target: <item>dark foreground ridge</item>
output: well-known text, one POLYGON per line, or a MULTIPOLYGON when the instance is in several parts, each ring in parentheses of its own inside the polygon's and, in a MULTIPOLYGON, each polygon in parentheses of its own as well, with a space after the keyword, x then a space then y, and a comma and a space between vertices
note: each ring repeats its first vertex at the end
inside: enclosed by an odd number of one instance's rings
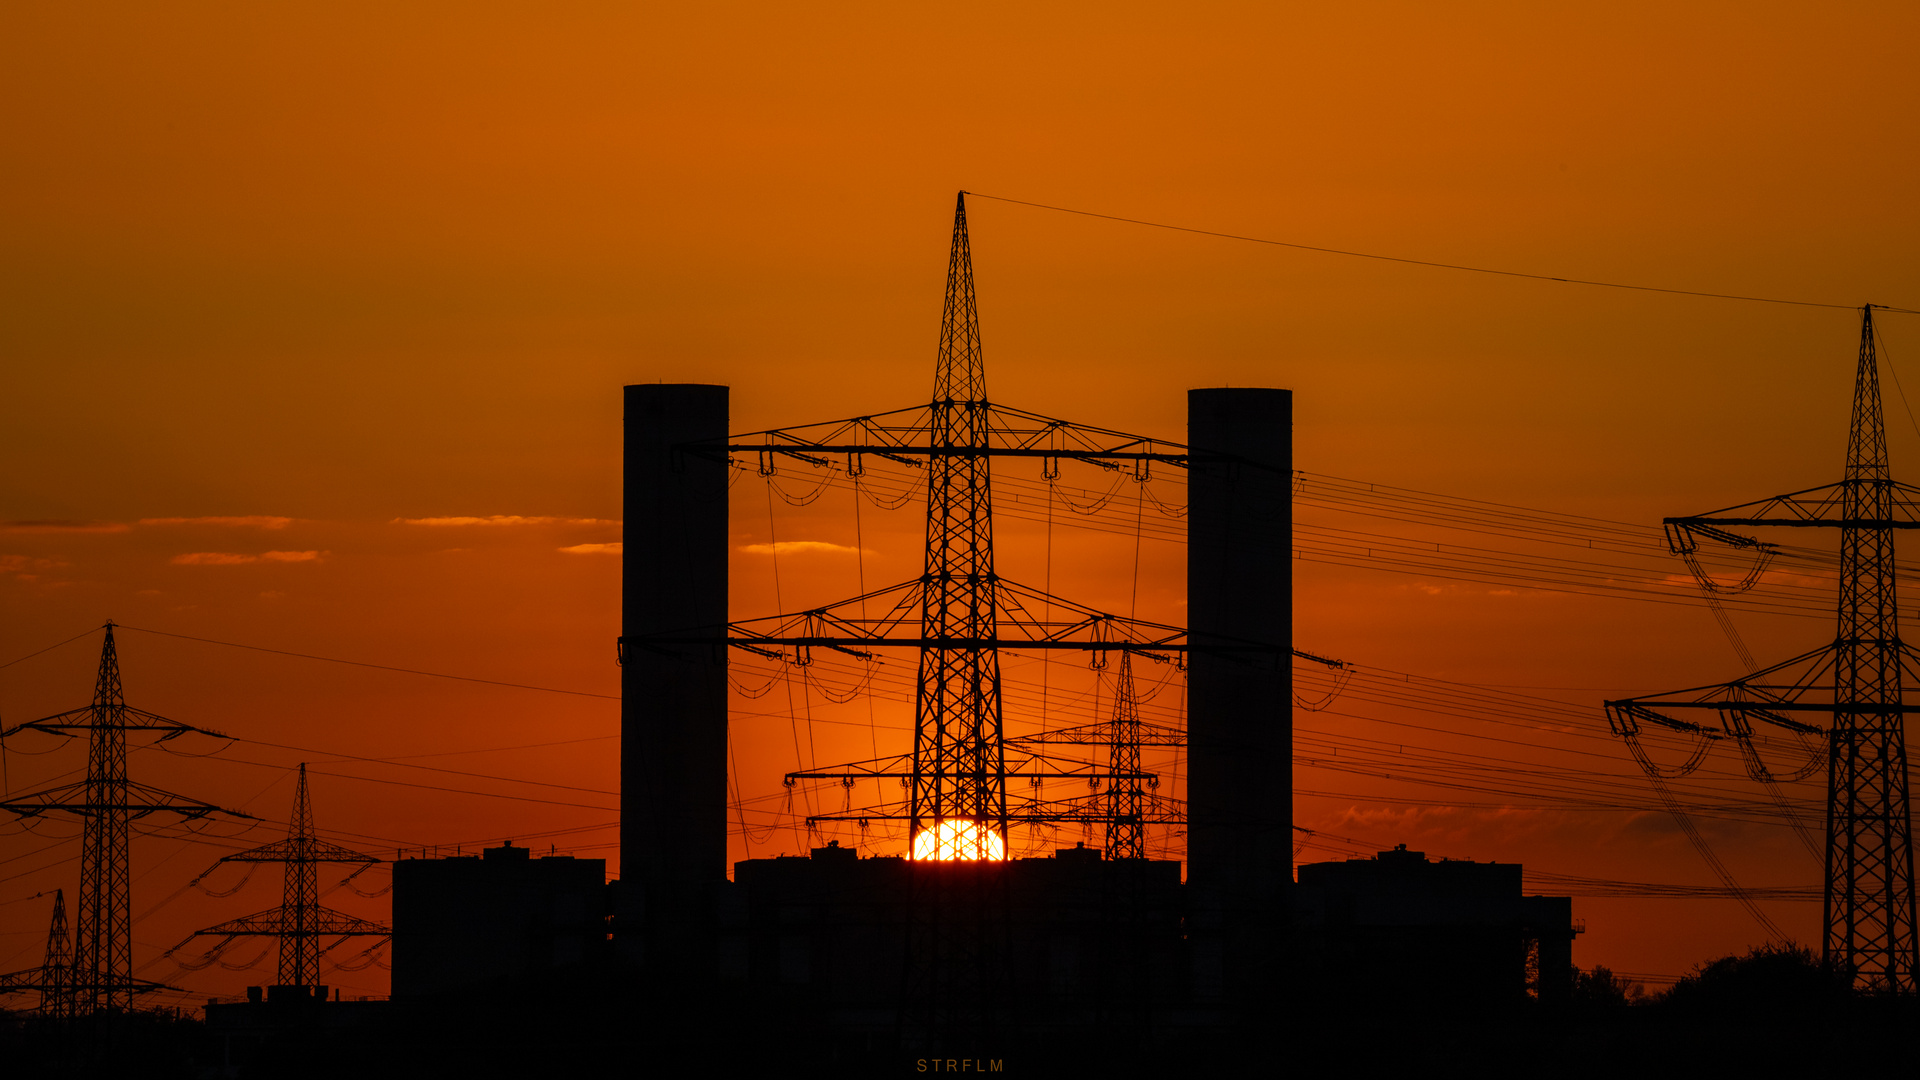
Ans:
POLYGON ((1421 1002, 1354 999, 1306 982, 1275 987, 1239 1027, 1165 1037, 1117 1027, 981 1035, 960 1046, 914 1051, 834 1035, 804 1006, 774 1014, 756 994, 642 985, 633 972, 610 965, 565 970, 383 1010, 377 1018, 320 1020, 315 1002, 288 1002, 275 1021, 251 1033, 217 1032, 197 1020, 147 1012, 50 1025, 7 1014, 0 1021, 0 1054, 10 1077, 302 1078, 311 1077, 759 1076, 909 1076, 973 1072, 1008 1076, 1225 1076, 1280 1072, 1320 1059, 1351 1075, 1448 1076, 1482 1072, 1590 1077, 1716 1075, 1749 1068, 1759 1075, 1831 1076, 1908 1063, 1920 1013, 1911 997, 1857 997, 1802 950, 1762 950, 1713 962, 1661 997, 1631 1005, 1611 980, 1580 980, 1590 990, 1560 1008, 1527 1002, 1505 1009, 1462 1009, 1444 996, 1421 1002))

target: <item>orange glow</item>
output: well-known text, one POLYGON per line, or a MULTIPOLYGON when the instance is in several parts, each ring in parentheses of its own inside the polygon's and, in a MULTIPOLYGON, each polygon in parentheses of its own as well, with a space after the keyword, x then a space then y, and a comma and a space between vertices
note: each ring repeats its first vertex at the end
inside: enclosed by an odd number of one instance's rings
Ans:
MULTIPOLYGON (((1832 20, 1803 4, 1650 4, 1102 5, 971 5, 966 21, 916 6, 753 5, 754 18, 703 5, 345 4, 287 0, 246 14, 192 0, 178 5, 12 3, 0 39, 0 114, 13 167, 0 169, 0 343, 10 381, 0 405, 0 664, 0 718, 10 725, 88 702, 99 633, 44 651, 114 617, 118 640, 131 705, 258 743, 182 737, 132 757, 135 780, 265 817, 285 814, 298 761, 369 757, 311 772, 318 826, 343 846, 382 855, 525 845, 619 865, 623 384, 728 383, 737 434, 922 405, 930 394, 956 188, 1321 247, 1686 289, 1846 303, 1920 304, 1920 139, 1889 134, 1884 118, 1920 111, 1920 5, 1871 0, 1832 20)), ((1652 528, 1664 518, 1830 481, 1841 467, 1859 313, 1591 288, 1335 256, 969 199, 988 398, 1040 414, 1183 442, 1190 387, 1292 387, 1300 470, 1652 528)), ((1303 660, 1291 800, 1306 862, 1408 848, 1583 878, 1722 887, 1607 725, 1601 700, 1728 679, 1744 670, 1709 609, 1645 592, 1515 582, 1516 550, 1574 555, 1434 524, 1435 503, 1401 502, 1392 522, 1308 486, 1297 508, 1293 643, 1317 655, 1435 680, 1427 698, 1345 689, 1303 660), (1501 575, 1445 568, 1440 544, 1473 546, 1501 575), (1524 718, 1460 682, 1535 698, 1524 718)), ((728 865, 840 844, 922 858, 903 822, 804 824, 900 799, 894 780, 785 787, 785 776, 911 753, 916 709, 912 652, 730 657, 728 865)), ((926 526, 920 470, 875 457, 859 494, 833 469, 782 455, 777 476, 742 475, 731 491, 729 620, 814 609, 924 572, 926 526)), ((996 458, 996 573, 1100 610, 1176 626, 1187 623, 1182 472, 1156 469, 1149 484, 1070 462, 1051 486, 1040 459, 996 458)), ((1575 899, 1577 963, 1671 976, 1764 939, 1735 899, 1607 894, 1575 899)), ((132 843, 135 913, 187 888, 137 927, 136 967, 196 929, 281 903, 277 876, 222 901, 187 886, 217 856, 285 834, 274 821, 183 830, 149 817, 132 843)), ((1724 746, 1693 777, 1718 857, 1744 886, 1815 889, 1824 870, 1724 746)), ((77 885, 75 824, 1 817, 0 972, 38 964, 54 889, 77 885)), ((1002 698, 1009 737, 1111 720, 1113 675, 1066 654, 1007 655, 1002 698)), ((1731 614, 1754 657, 1787 658, 1832 638, 1832 593, 1797 608, 1731 614)), ((0 789, 34 792, 85 766, 85 746, 23 735, 0 752, 0 789)), ((194 1008, 270 975, 144 967, 194 1008)), ((1142 664, 1137 691, 1153 724, 1183 725, 1184 672, 1142 664)), ((1894 475, 1920 476, 1920 440, 1885 386, 1894 475)), ((1761 900, 1771 919, 1801 942, 1822 934, 1819 902, 1761 900)), ((1143 750, 1168 800, 1187 797, 1184 747, 1143 750)), ((1078 840, 1077 827, 974 838, 1035 855, 1078 840)), ((1891 362, 1909 382, 1918 316, 1885 315, 1891 362)), ((378 965, 323 976, 347 997, 390 992, 378 965)), ((327 904, 384 923, 392 898, 337 889, 327 904)), ((1817 822, 1825 795, 1818 776, 1782 789, 1817 822)), ((1047 781, 1020 798, 1082 799, 1082 781, 1047 781)), ((1149 833, 1154 858, 1185 859, 1183 834, 1149 833)), ((1765 760, 1790 770, 1801 750, 1790 739, 1765 760)), ((1597 552, 1579 572, 1626 580, 1597 552)))
POLYGON ((912 854, 913 860, 959 861, 1003 861, 1006 857, 1005 843, 1001 836, 990 830, 982 829, 973 822, 964 820, 945 820, 930 829, 922 830, 913 841, 912 854))

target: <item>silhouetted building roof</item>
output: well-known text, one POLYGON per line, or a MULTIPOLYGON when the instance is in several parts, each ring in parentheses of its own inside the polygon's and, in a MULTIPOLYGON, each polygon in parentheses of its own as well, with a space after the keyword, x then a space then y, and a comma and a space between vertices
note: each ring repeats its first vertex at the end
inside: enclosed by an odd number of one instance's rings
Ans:
POLYGON ((394 865, 392 991, 394 998, 425 996, 526 975, 544 969, 579 964, 598 959, 606 948, 608 907, 604 860, 553 855, 533 859, 528 849, 508 844, 474 856, 398 860, 394 865))
POLYGON ((979 863, 913 863, 901 857, 859 858, 853 849, 831 844, 807 855, 748 860, 736 864, 732 912, 722 920, 722 955, 730 976, 747 979, 758 995, 839 1028, 889 1029, 901 1009, 943 1009, 939 993, 966 994, 991 985, 991 1007, 1025 1027, 1123 1023, 1183 988, 1179 862, 1105 859, 1097 848, 1068 848, 1046 857, 979 863))
POLYGON ((1421 999, 1470 1006, 1521 1000, 1528 996, 1562 1001, 1572 989, 1571 941, 1574 935, 1570 897, 1524 896, 1522 865, 1449 860, 1434 862, 1402 845, 1371 858, 1300 865, 1293 904, 1302 978, 1319 981, 1340 997, 1421 999))

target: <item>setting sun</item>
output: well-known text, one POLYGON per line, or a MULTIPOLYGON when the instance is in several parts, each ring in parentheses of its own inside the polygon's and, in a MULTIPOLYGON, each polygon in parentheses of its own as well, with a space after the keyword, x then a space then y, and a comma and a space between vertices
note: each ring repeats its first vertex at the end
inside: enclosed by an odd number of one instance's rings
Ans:
POLYGON ((1000 835, 966 820, 945 820, 930 829, 921 831, 913 841, 912 854, 913 860, 972 861, 978 860, 1003 861, 1006 857, 1005 843, 1000 835))

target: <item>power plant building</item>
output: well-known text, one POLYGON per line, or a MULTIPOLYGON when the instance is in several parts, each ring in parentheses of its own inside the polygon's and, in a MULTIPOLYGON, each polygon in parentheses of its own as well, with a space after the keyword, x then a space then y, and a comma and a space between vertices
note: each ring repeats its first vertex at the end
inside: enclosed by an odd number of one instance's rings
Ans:
POLYGON ((607 949, 608 890, 604 860, 552 855, 534 858, 527 848, 508 844, 473 855, 400 859, 393 864, 392 996, 397 1000, 421 998, 504 983, 556 968, 580 968, 604 960, 607 949))

